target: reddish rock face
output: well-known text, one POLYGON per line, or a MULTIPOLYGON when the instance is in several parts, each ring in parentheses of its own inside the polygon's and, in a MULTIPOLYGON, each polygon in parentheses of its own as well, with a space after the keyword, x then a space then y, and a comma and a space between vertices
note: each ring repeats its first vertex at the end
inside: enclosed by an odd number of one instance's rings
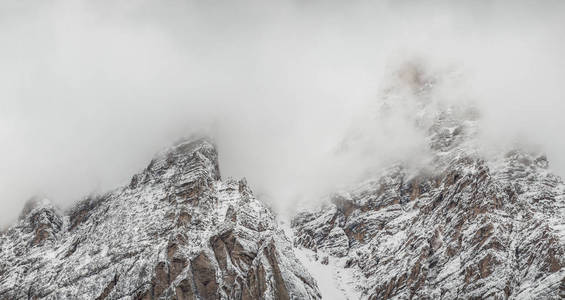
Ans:
POLYGON ((196 289, 196 291, 201 298, 206 299, 219 299, 219 294, 217 288, 218 285, 216 279, 215 269, 212 264, 209 258, 203 253, 201 253, 191 262, 193 278, 194 278, 196 289))

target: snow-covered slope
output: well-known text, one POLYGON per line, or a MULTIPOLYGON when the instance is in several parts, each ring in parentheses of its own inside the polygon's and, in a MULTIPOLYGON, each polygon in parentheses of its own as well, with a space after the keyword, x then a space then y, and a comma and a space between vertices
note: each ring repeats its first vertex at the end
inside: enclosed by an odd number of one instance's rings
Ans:
POLYGON ((559 299, 565 296, 565 184, 548 170, 548 162, 545 156, 515 149, 498 155, 486 156, 476 149, 477 114, 474 110, 447 106, 438 109, 430 98, 435 81, 415 68, 402 71, 414 73, 396 83, 404 86, 401 91, 393 87, 387 91, 395 96, 395 101, 402 101, 402 93, 409 93, 415 107, 414 123, 421 127, 428 140, 431 155, 429 164, 418 167, 395 164, 374 179, 368 180, 349 190, 336 192, 319 211, 300 213, 292 222, 295 246, 313 251, 308 260, 330 266, 335 270, 334 278, 340 278, 360 295, 350 294, 349 298, 390 299, 559 299), (346 269, 354 278, 340 276, 346 269))
POLYGON ((46 200, 35 200, 27 204, 20 221, 0 236, 0 299, 158 299, 314 299, 319 298, 319 292, 315 281, 294 256, 291 244, 276 224, 273 214, 252 195, 244 180, 220 180, 215 147, 206 138, 181 143, 158 155, 143 172, 134 176, 129 185, 102 196, 85 199, 66 214, 59 212, 46 200))

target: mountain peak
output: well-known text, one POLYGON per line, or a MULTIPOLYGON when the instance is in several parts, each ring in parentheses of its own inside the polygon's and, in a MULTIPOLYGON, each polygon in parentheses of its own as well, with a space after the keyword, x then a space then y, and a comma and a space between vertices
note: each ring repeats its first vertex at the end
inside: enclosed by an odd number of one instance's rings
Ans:
POLYGON ((48 198, 40 196, 34 196, 29 199, 26 202, 22 211, 20 215, 20 219, 24 219, 26 216, 30 215, 33 211, 38 210, 55 210, 54 206, 48 198))
POLYGON ((172 146, 158 153, 151 161, 144 171, 138 174, 134 175, 130 183, 129 188, 135 188, 140 183, 146 183, 150 181, 156 181, 160 182, 175 177, 184 177, 185 181, 192 181, 198 178, 209 178, 212 180, 221 180, 218 160, 218 156, 215 144, 211 138, 205 137, 200 137, 181 140, 172 146))
POLYGON ((129 186, 119 188, 100 196, 89 197, 79 203, 63 218, 48 213, 52 210, 29 209, 34 216, 39 210, 38 228, 27 226, 30 222, 22 221, 0 236, 0 299, 38 298, 139 299, 320 299, 320 294, 315 281, 294 256, 290 242, 279 228, 272 212, 254 196, 244 180, 220 180, 216 148, 209 138, 199 138, 182 141, 156 155, 145 170, 134 176, 129 186))

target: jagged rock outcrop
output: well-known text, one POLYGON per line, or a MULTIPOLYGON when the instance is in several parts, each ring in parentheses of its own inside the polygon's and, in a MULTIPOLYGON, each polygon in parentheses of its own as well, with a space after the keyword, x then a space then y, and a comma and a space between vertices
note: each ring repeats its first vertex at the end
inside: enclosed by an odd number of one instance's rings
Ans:
POLYGON ((144 171, 134 176, 129 185, 103 195, 90 197, 77 204, 66 214, 60 213, 45 200, 34 201, 27 205, 19 222, 0 235, 0 299, 282 299, 320 299, 316 282, 294 256, 291 244, 277 226, 273 213, 254 197, 244 180, 221 180, 215 146, 205 138, 181 143, 156 156, 144 171))
MULTIPOLYGON (((415 123, 427 137, 431 155, 430 163, 423 167, 414 167, 400 163, 386 170, 376 179, 367 181, 350 190, 337 193, 330 197, 330 202, 316 212, 302 212, 292 222, 295 246, 312 250, 311 259, 323 257, 338 270, 348 270, 354 279, 347 280, 359 294, 355 296, 365 299, 560 299, 565 297, 565 186, 561 180, 548 170, 548 162, 544 155, 515 150, 496 156, 483 155, 476 147, 477 115, 475 110, 445 107, 436 111, 430 108, 431 87, 438 82, 423 75, 417 69, 409 68, 402 73, 408 77, 408 92, 416 101, 414 111, 421 111, 415 123)), ((397 92, 395 101, 402 101, 397 92)))

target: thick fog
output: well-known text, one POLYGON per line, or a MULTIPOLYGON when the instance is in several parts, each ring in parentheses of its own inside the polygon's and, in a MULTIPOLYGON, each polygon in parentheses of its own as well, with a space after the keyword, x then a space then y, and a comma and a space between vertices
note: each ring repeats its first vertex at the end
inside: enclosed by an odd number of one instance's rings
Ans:
POLYGON ((417 164, 425 154, 425 142, 419 132, 401 119, 385 119, 378 111, 379 96, 388 84, 396 66, 414 60, 439 70, 449 70, 455 78, 440 95, 450 101, 472 102, 480 108, 485 142, 495 147, 517 141, 540 148, 547 153, 553 170, 565 176, 565 141, 563 137, 565 100, 565 4, 559 1, 470 1, 466 3, 399 1, 167 1, 43 1, 2 0, 0 8, 0 226, 15 221, 26 199, 42 194, 64 209, 88 194, 106 191, 129 181, 130 176, 144 168, 156 152, 193 133, 206 133, 214 138, 218 146, 222 176, 245 177, 258 195, 283 214, 345 185, 350 184, 394 160, 405 159, 417 164))

